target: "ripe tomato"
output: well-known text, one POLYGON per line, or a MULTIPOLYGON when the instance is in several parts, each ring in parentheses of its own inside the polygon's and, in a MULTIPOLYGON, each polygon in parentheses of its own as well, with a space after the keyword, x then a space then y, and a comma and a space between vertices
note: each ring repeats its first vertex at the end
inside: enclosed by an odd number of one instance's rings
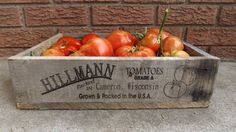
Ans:
POLYGON ((112 46, 108 40, 106 39, 97 37, 97 38, 92 39, 86 43, 87 44, 81 46, 80 50, 71 55, 72 56, 113 56, 113 50, 112 46))
POLYGON ((163 52, 162 56, 163 55, 165 57, 169 57, 171 54, 168 52, 163 52))
POLYGON ((140 46, 142 46, 147 47, 151 49, 155 52, 158 50, 159 50, 160 46, 160 44, 159 44, 157 39, 157 35, 153 34, 146 34, 146 36, 137 44, 140 46))
POLYGON ((59 50, 65 54, 67 56, 72 53, 76 52, 81 46, 81 44, 79 40, 73 37, 65 36, 61 38, 56 42, 57 43, 53 45, 52 48, 59 50))
MULTIPOLYGON (((153 34, 158 35, 160 30, 159 28, 150 28, 149 30, 148 28, 147 35, 149 34, 153 34)), ((170 36, 170 33, 163 31, 162 34, 162 41, 163 41, 168 37, 170 36)))
POLYGON ((112 45, 114 50, 115 50, 120 47, 122 46, 129 45, 131 46, 134 45, 137 40, 135 36, 134 36, 128 32, 121 30, 117 30, 108 35, 107 39, 111 42, 112 45))
POLYGON ((85 54, 80 52, 81 51, 77 51, 69 55, 72 56, 87 56, 85 54))
POLYGON ((86 35, 82 38, 82 44, 85 44, 90 40, 94 38, 100 37, 95 34, 88 34, 86 35))
POLYGON ((81 41, 80 40, 73 37, 67 36, 63 36, 63 37, 59 39, 57 43, 60 44, 65 44, 73 46, 78 49, 81 47, 81 41))
POLYGON ((180 51, 175 50, 171 52, 171 56, 173 57, 177 57, 186 58, 190 57, 190 56, 187 52, 183 51, 180 50, 180 51))
MULTIPOLYGON (((139 45, 144 46, 150 48, 155 52, 157 52, 158 51, 160 47, 160 42, 159 44, 158 39, 159 29, 155 28, 152 28, 148 29, 148 30, 145 36, 138 44, 139 45)), ((162 41, 167 38, 170 34, 166 32, 163 31, 162 34, 162 40, 160 41, 164 42, 162 41)))
POLYGON ((153 57, 155 56, 155 52, 151 49, 146 47, 140 46, 141 47, 137 46, 134 46, 126 45, 124 46, 123 46, 119 48, 115 51, 115 56, 126 57, 153 57))
POLYGON ((55 49, 49 49, 45 50, 42 54, 42 56, 65 56, 65 54, 59 50, 55 49))
POLYGON ((174 36, 169 36, 171 37, 166 38, 163 43, 163 52, 169 52, 170 53, 175 50, 183 50, 184 48, 184 46, 182 42, 178 37, 174 36))

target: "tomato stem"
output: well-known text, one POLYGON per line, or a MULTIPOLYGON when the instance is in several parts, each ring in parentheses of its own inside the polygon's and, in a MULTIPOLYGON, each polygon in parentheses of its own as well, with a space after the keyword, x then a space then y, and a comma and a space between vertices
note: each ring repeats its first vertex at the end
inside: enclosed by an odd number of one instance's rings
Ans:
POLYGON ((138 39, 142 40, 145 36, 147 32, 147 28, 146 26, 143 33, 139 33, 137 32, 133 33, 138 39))
POLYGON ((163 53, 163 51, 162 47, 163 49, 162 42, 162 36, 163 28, 167 18, 169 11, 168 7, 165 11, 163 20, 162 21, 159 32, 157 39, 157 42, 160 43, 160 48, 159 53, 160 57, 163 53))
POLYGON ((137 46, 132 46, 132 48, 128 51, 132 53, 139 51, 139 46, 135 45, 137 46))
POLYGON ((143 35, 145 36, 147 32, 148 28, 147 30, 147 27, 145 27, 143 35))
POLYGON ((30 52, 30 56, 36 56, 35 52, 31 51, 30 52))

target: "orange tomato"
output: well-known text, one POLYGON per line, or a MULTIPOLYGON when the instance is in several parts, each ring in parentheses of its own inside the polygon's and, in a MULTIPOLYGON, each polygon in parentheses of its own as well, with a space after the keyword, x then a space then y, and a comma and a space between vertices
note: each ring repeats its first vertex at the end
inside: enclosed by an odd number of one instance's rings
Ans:
POLYGON ((183 50, 184 48, 184 46, 182 42, 178 37, 174 36, 169 36, 171 37, 166 38, 163 43, 163 52, 169 52, 170 53, 175 50, 183 50))
MULTIPOLYGON (((148 28, 147 35, 149 34, 153 34, 158 35, 160 30, 159 28, 150 28, 149 30, 148 28)), ((167 37, 171 36, 169 35, 171 34, 165 31, 163 31, 162 34, 162 41, 164 41, 167 37)))
POLYGON ((126 45, 127 46, 123 46, 119 48, 115 51, 115 56, 126 57, 153 57, 155 56, 155 52, 151 49, 146 47, 140 46, 141 47, 136 46, 132 46, 126 45))
POLYGON ((65 54, 59 50, 53 49, 49 49, 45 50, 42 54, 42 56, 65 56, 65 54))
MULTIPOLYGON (((160 42, 158 42, 158 38, 159 30, 158 28, 152 28, 148 29, 148 30, 145 36, 138 44, 139 45, 144 46, 150 48, 155 52, 157 52, 159 50, 160 46, 160 42)), ((161 40, 163 43, 164 39, 166 39, 170 34, 168 33, 163 31, 162 34, 162 40, 161 40)))

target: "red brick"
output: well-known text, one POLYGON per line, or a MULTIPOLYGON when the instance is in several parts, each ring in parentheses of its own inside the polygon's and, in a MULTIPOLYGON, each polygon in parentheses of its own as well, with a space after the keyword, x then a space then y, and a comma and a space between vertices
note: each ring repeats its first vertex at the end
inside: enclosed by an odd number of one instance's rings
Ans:
POLYGON ((13 26, 21 26, 20 13, 18 8, 0 8, 0 27, 13 26))
MULTIPOLYGON (((144 32, 146 26, 120 26, 120 29, 133 33, 136 32, 141 32, 139 33, 144 32)), ((149 28, 149 27, 148 26, 148 28, 149 28)))
POLYGON ((190 5, 186 6, 186 5, 181 6, 177 5, 178 6, 172 5, 174 6, 160 6, 158 12, 158 23, 160 24, 163 18, 164 10, 169 7, 170 11, 169 9, 170 12, 167 19, 167 24, 214 24, 217 12, 217 8, 214 6, 208 6, 198 5, 200 6, 193 5, 195 6, 190 5))
POLYGON ((77 37, 81 37, 85 34, 92 33, 98 34, 98 35, 102 33, 106 33, 104 34, 111 33, 113 31, 118 29, 118 27, 109 27, 105 26, 107 27, 65 27, 59 28, 59 32, 62 33, 73 36, 77 37))
POLYGON ((52 36, 56 33, 53 29, 49 28, 45 28, 23 29, 17 28, 15 29, 1 29, 0 32, 0 47, 30 47, 37 44, 46 39, 52 36))
POLYGON ((187 33, 187 41, 193 44, 200 45, 236 45, 236 28, 188 28, 187 33))
POLYGON ((164 30, 172 34, 173 35, 178 36, 176 37, 182 38, 182 36, 183 28, 179 27, 165 27, 164 30))
POLYGON ((122 0, 53 0, 57 3, 74 3, 79 2, 77 3, 82 2, 107 2, 105 3, 110 2, 117 2, 122 0))
POLYGON ((204 3, 236 3, 236 1, 234 0, 190 0, 190 2, 197 3, 201 3, 199 2, 204 3))
POLYGON ((119 28, 117 27, 112 27, 107 26, 103 27, 65 27, 59 28, 59 32, 64 33, 76 33, 80 34, 81 32, 81 34, 86 33, 108 33, 113 31, 119 28))
POLYGON ((221 11, 220 16, 219 24, 220 23, 222 25, 236 25, 236 7, 234 6, 224 6, 221 11))
POLYGON ((124 2, 129 3, 136 3, 134 4, 141 3, 139 4, 146 3, 160 3, 163 4, 161 3, 166 4, 179 3, 183 3, 186 1, 184 0, 124 0, 124 2))
MULTIPOLYGON (((172 34, 173 35, 177 36, 181 38, 182 36, 182 31, 183 31, 182 27, 164 27, 164 30, 172 34)), ((136 26, 122 26, 121 28, 125 30, 133 33, 136 32, 144 32, 145 27, 139 26, 140 27, 136 26)))
POLYGON ((218 46, 214 46, 213 48, 212 46, 210 52, 211 54, 224 59, 236 59, 236 47, 232 46, 220 46, 222 47, 218 46))
POLYGON ((24 48, 0 48, 0 57, 7 57, 15 55, 25 50, 24 48))
POLYGON ((195 46, 198 48, 206 52, 208 52, 209 47, 207 46, 195 46))
POLYGON ((40 7, 25 7, 24 12, 25 10, 26 22, 27 26, 31 26, 48 25, 86 25, 88 22, 88 7, 84 6, 49 6, 47 7, 44 6, 40 7))
POLYGON ((106 25, 125 24, 153 24, 154 8, 149 6, 96 6, 94 7, 93 7, 92 11, 93 17, 92 15, 94 25, 106 25))
POLYGON ((49 3, 49 0, 0 0, 0 4, 12 4, 15 3, 13 4, 20 3, 49 3))

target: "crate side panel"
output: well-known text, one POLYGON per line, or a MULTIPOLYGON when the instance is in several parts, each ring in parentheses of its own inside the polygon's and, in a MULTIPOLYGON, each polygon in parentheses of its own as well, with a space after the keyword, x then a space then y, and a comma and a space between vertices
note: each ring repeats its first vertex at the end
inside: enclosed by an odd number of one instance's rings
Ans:
MULTIPOLYGON (((15 80, 27 80, 23 83, 19 83, 15 89, 20 89, 27 93, 27 98, 25 97, 17 96, 21 102, 18 103, 30 102, 31 104, 44 103, 57 103, 62 102, 66 103, 89 102, 103 102, 105 103, 118 102, 171 102, 192 101, 194 97, 192 93, 198 89, 200 82, 203 82, 204 91, 211 91, 206 93, 212 93, 212 84, 206 85, 204 80, 210 76, 203 77, 203 75, 211 73, 211 70, 206 70, 205 72, 199 73, 199 69, 203 69, 207 60, 203 59, 199 60, 190 60, 184 59, 179 61, 173 60, 132 60, 134 61, 126 60, 32 60, 24 62, 24 70, 21 70, 15 80)), ((200 98, 196 101, 206 100, 206 98, 200 98)), ((208 100, 210 95, 211 94, 206 94, 208 100)))
POLYGON ((28 69, 26 67, 27 60, 8 60, 9 69, 12 83, 13 85, 14 93, 16 101, 17 102, 24 102, 28 103, 28 101, 30 102, 28 97, 29 95, 27 91, 28 91, 28 80, 29 80, 27 76, 28 69))

